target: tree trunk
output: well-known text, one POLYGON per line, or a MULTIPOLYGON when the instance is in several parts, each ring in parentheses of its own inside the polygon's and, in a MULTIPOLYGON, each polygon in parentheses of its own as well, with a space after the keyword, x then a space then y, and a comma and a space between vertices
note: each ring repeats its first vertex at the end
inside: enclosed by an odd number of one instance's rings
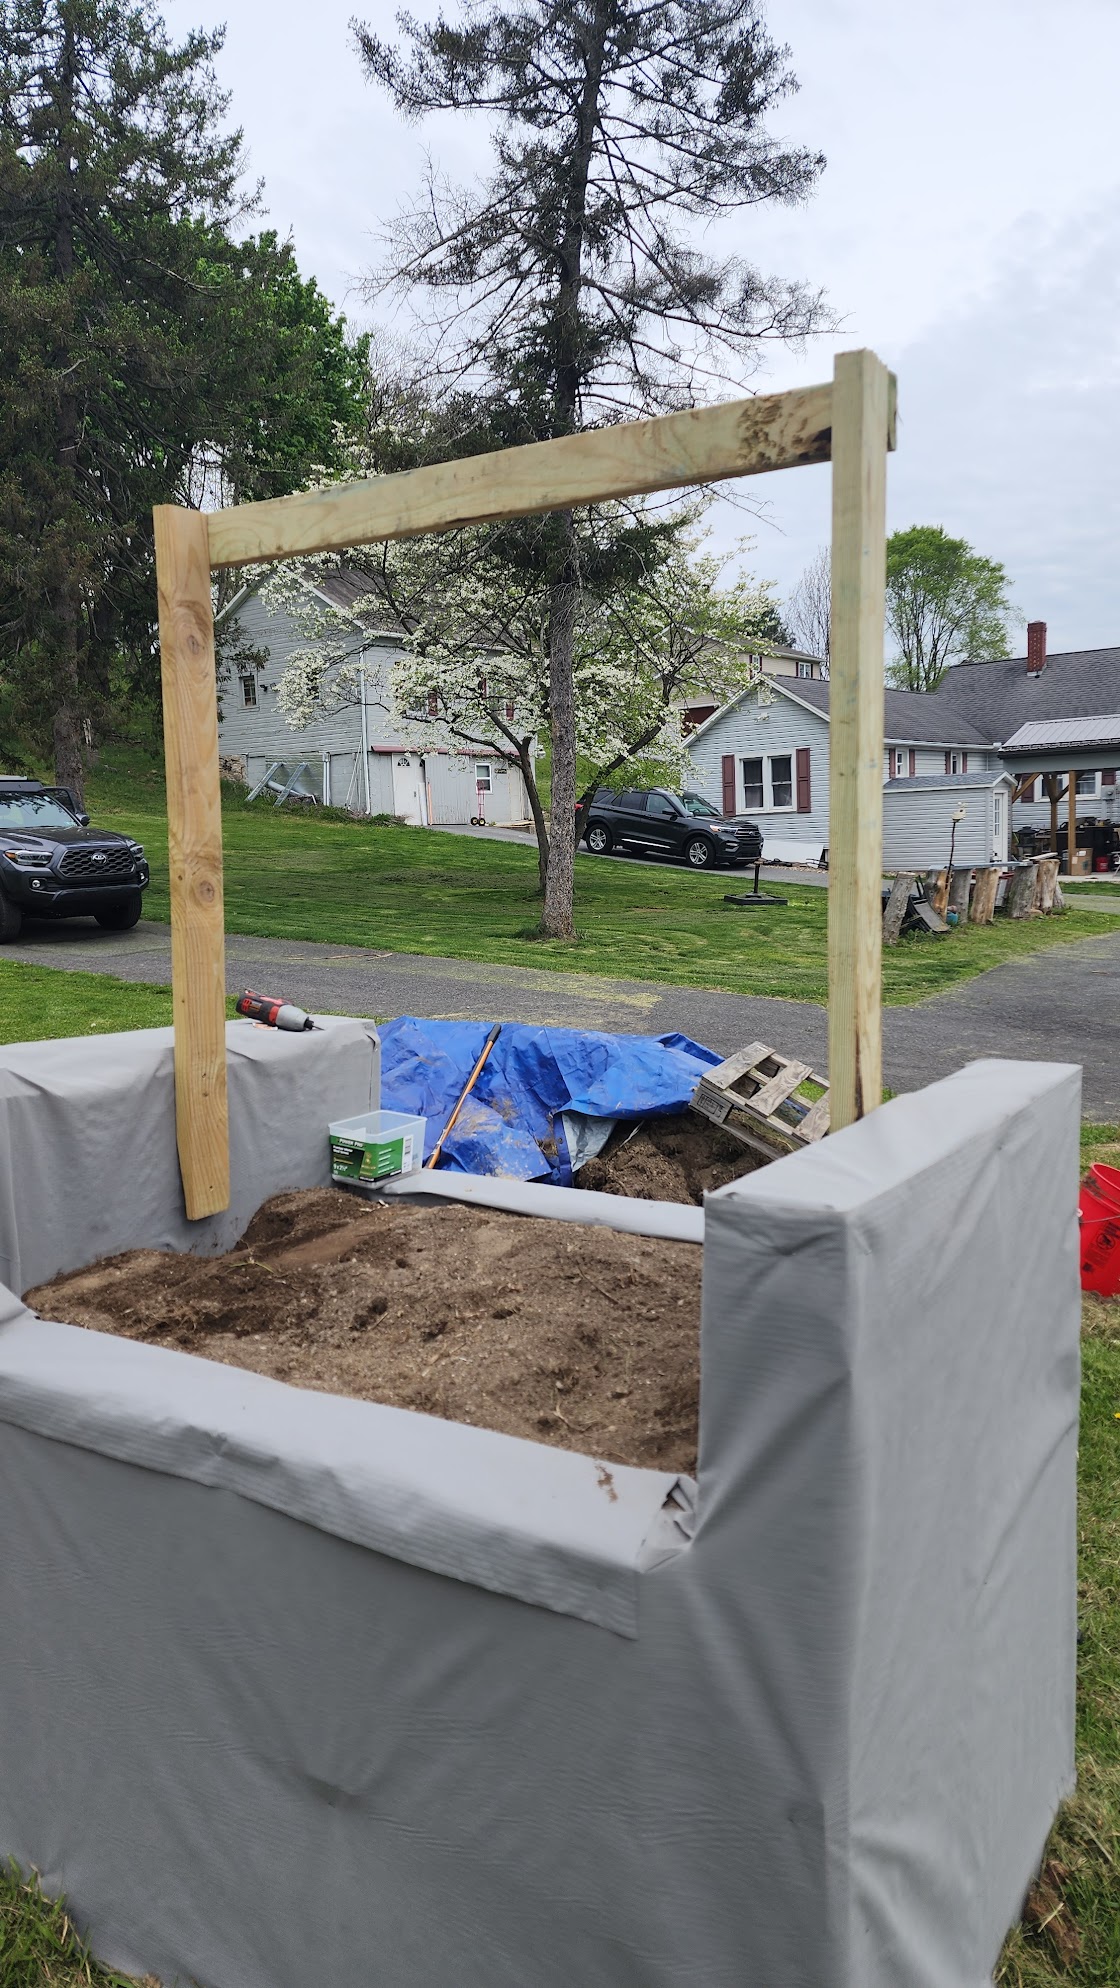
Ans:
POLYGON ((1013 872, 1006 899, 1006 908, 1011 918, 1016 919, 1029 918, 1035 914, 1036 870, 1033 863, 1025 863, 1013 872))
POLYGON ((529 739, 517 741, 518 759, 526 789, 535 830, 538 848, 539 889, 542 897, 546 892, 550 845, 550 839, 529 749, 529 739))
POLYGON ((559 575, 550 588, 549 635, 549 709, 552 752, 551 785, 551 821, 541 930, 546 937, 574 939, 574 884, 576 769, 573 659, 575 621, 579 592, 573 552, 573 525, 570 513, 560 514, 567 555, 559 575))
POLYGON ((975 885, 969 912, 969 922, 979 924, 992 924, 994 915, 995 903, 1001 871, 998 866, 986 866, 977 870, 975 885))
POLYGON ((60 586, 66 590, 58 602, 57 623, 58 635, 54 661, 54 690, 53 741, 54 775, 56 783, 71 790, 80 806, 84 804, 85 755, 79 685, 78 605, 64 575, 60 586))
POLYGON ((950 883, 947 908, 956 911, 960 925, 966 923, 972 882, 971 868, 963 867, 954 870, 950 883))
MULTIPOLYGON (((56 562, 56 580, 53 600, 55 635, 52 675, 54 700, 53 733, 55 780, 71 789, 80 804, 84 801, 85 760, 80 692, 80 599, 73 576, 61 549, 56 562)), ((59 127, 60 187, 55 224, 55 259, 61 286, 70 286, 74 277, 75 259, 72 181, 74 173, 72 132, 77 61, 74 24, 68 12, 63 18, 63 36, 59 75, 59 127)), ((58 395, 55 420, 55 453, 58 472, 58 510, 69 524, 77 505, 77 473, 79 426, 78 402, 72 386, 66 384, 58 395)), ((71 352, 64 342, 56 354, 60 373, 68 381, 72 375, 71 352)))

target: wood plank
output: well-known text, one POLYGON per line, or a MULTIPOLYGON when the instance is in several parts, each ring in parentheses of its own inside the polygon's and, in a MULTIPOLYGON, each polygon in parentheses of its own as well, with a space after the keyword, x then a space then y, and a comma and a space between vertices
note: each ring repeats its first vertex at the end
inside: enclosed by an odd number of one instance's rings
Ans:
POLYGON ((830 460, 833 387, 824 385, 759 396, 395 474, 208 513, 210 564, 219 568, 408 536, 830 460))
POLYGON ((811 1066, 790 1059, 783 1068, 748 1100, 748 1109, 761 1116, 767 1116, 788 1099, 801 1083, 811 1076, 811 1066))
POLYGON ((229 1157, 226 1070, 223 879, 216 679, 207 523, 204 514, 168 505, 154 509, 156 568, 165 738, 172 943, 172 975, 177 1142, 188 1218, 196 1221, 229 1206, 229 1157))
POLYGON ((915 873, 900 873, 895 877, 883 915, 883 939, 886 944, 897 943, 915 879, 915 873))
POLYGON ((827 1133, 830 1128, 830 1098, 826 1089, 825 1094, 813 1104, 808 1113, 797 1128, 797 1136, 806 1143, 813 1143, 827 1133))
POLYGON ((730 1089, 734 1083, 753 1070, 755 1065, 774 1056, 775 1052, 767 1043, 755 1042, 732 1054, 708 1072, 705 1081, 725 1090, 730 1089))
POLYGON ((872 352, 840 353, 835 360, 832 415, 832 592, 830 662, 829 1073, 834 1131, 852 1123, 882 1102, 881 947, 882 808, 884 731, 885 470, 891 420, 892 389, 889 372, 872 352))
POLYGON ((969 912, 969 922, 983 925, 993 923, 996 897, 1001 870, 998 866, 987 866, 976 870, 976 880, 969 912))
POLYGON ((702 1079, 690 1101, 690 1107, 714 1123, 722 1124, 732 1109, 734 1100, 728 1093, 716 1091, 706 1081, 702 1079))

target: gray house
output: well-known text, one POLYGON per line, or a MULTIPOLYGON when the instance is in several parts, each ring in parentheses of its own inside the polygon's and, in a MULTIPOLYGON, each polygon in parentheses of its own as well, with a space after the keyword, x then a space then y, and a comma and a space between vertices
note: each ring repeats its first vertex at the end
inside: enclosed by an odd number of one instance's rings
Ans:
MULTIPOLYGON (((722 708, 689 741, 697 788, 727 812, 747 813, 758 820, 770 860, 817 862, 829 845, 829 683, 813 680, 764 678, 722 708)), ((884 863, 887 868, 929 867, 947 862, 956 814, 955 859, 972 864, 1007 860, 1009 797, 1015 783, 976 728, 933 706, 933 700, 918 693, 885 692, 884 815, 884 863)))
MULTIPOLYGON (((388 695, 390 670, 403 651, 399 639, 379 629, 373 615, 356 624, 355 654, 362 664, 360 698, 324 713, 303 729, 292 729, 277 702, 276 689, 287 662, 305 642, 292 616, 269 606, 257 591, 246 591, 228 610, 236 618, 237 646, 266 653, 264 667, 234 667, 221 687, 219 749, 226 766, 252 788, 267 779, 274 794, 289 786, 302 797, 365 814, 390 813, 418 826, 463 823, 480 816, 497 825, 528 823, 530 812, 521 768, 504 743, 465 748, 448 736, 447 744, 421 749, 402 735, 388 695)), ((329 604, 352 612, 370 592, 359 577, 339 571, 315 582, 329 604)))
MULTIPOLYGON (((1010 832, 1032 827, 1064 849, 1071 777, 1075 818, 1120 829, 1120 648, 1046 655, 1046 624, 1031 623, 1026 657, 954 667, 935 693, 885 692, 884 863, 888 869, 940 866, 947 860, 956 815, 955 860, 972 864, 1007 860, 1010 832)), ((699 727, 689 743, 697 787, 715 804, 757 817, 771 858, 816 862, 828 845, 829 683, 768 677, 740 694, 699 727)))

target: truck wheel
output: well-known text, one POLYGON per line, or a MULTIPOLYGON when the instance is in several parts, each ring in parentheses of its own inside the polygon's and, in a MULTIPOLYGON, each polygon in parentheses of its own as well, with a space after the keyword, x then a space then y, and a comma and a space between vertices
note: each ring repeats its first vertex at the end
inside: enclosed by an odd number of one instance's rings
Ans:
POLYGON ((685 853, 689 867, 701 868, 710 867, 715 863, 716 853, 712 844, 704 837, 692 837, 686 846, 685 853))
POLYGON ((0 889, 0 944, 13 942, 19 938, 22 929, 23 915, 21 908, 13 902, 0 889))
POLYGON ((115 931, 129 930, 136 925, 142 914, 142 898, 140 893, 136 892, 123 901, 114 906, 95 913, 96 921, 102 928, 115 931))
POLYGON ((610 853, 612 846, 612 837, 608 828, 600 823, 595 823, 588 829, 586 839, 588 848, 594 853, 602 855, 610 853))

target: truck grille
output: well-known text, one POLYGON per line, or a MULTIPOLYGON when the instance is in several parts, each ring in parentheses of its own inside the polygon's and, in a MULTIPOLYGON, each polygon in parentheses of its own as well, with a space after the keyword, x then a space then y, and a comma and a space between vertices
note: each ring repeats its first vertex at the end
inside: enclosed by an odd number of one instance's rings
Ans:
POLYGON ((67 880, 94 883, 116 881, 131 877, 134 872, 134 858, 127 845, 121 844, 98 849, 78 848, 69 850, 63 857, 59 867, 59 875, 67 880))

